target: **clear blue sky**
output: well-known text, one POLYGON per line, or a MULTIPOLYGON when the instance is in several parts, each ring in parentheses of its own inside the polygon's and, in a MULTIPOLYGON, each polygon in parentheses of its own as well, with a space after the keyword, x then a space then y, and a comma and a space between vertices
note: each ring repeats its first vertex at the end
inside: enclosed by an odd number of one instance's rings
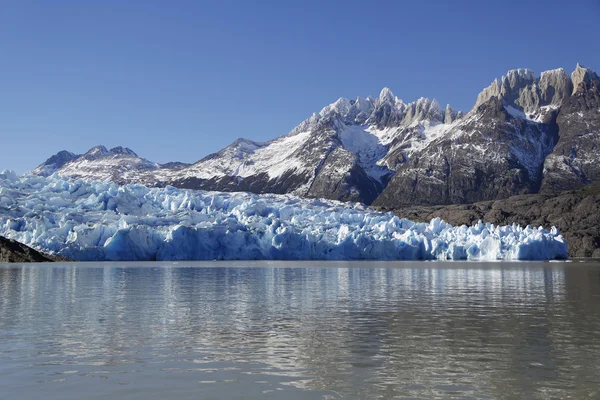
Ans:
POLYGON ((537 72, 562 66, 571 71, 578 61, 600 71, 600 0, 560 1, 308 1, 126 1, 0 0, 0 149, 0 170, 10 168, 22 174, 63 148, 80 154, 96 144, 128 146, 151 161, 165 162, 175 160, 193 162, 243 136, 260 142, 284 134, 312 113, 340 97, 376 96, 385 85, 406 102, 425 95, 463 110, 470 110, 480 90, 509 69, 525 66, 537 72))

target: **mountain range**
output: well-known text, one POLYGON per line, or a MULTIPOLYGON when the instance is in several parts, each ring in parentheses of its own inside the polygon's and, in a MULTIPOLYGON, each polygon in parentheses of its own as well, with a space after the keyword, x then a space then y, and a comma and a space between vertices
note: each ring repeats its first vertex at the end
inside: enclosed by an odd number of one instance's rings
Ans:
POLYGON ((257 193, 290 193, 302 196, 361 202, 385 208, 395 208, 411 205, 431 205, 458 204, 501 199, 517 194, 549 193, 578 188, 600 180, 600 77, 591 69, 578 65, 571 75, 561 68, 543 72, 538 76, 530 69, 515 69, 493 82, 479 94, 472 109, 464 114, 448 105, 443 107, 434 99, 421 98, 407 104, 385 87, 377 98, 339 99, 303 121, 289 133, 267 142, 258 142, 241 138, 219 151, 191 164, 177 162, 160 164, 144 159, 128 148, 96 146, 84 154, 61 151, 37 167, 32 173, 47 176, 54 173, 71 177, 159 186, 225 191, 245 191, 257 193))

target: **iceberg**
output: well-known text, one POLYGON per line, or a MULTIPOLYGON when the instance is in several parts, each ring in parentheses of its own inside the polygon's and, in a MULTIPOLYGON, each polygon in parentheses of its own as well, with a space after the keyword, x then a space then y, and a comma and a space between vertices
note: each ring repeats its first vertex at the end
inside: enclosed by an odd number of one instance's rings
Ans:
POLYGON ((65 178, 54 174, 48 177, 28 175, 20 176, 5 170, 0 176, 0 235, 14 239, 41 251, 78 260, 114 261, 137 260, 453 260, 541 260, 567 258, 567 244, 556 228, 546 230, 541 227, 497 226, 480 222, 472 226, 452 226, 437 218, 427 223, 417 223, 355 203, 345 203, 329 200, 302 198, 290 195, 209 192, 177 189, 173 187, 151 188, 139 185, 118 185, 114 183, 65 178))

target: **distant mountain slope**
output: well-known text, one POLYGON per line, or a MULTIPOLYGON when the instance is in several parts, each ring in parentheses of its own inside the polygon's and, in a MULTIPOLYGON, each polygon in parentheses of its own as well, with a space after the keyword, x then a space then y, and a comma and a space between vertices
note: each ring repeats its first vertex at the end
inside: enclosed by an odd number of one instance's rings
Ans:
POLYGON ((160 170, 176 171, 190 165, 184 163, 174 162, 163 165, 149 161, 140 157, 130 149, 119 146, 109 150, 100 144, 80 156, 67 151, 62 151, 51 157, 31 172, 35 175, 48 176, 54 173, 77 178, 83 178, 120 183, 142 182, 142 178, 146 173, 151 171, 155 173, 160 170))
MULTIPOLYGON (((436 101, 421 99, 415 103, 405 104, 385 88, 377 98, 340 99, 304 121, 289 134, 265 143, 258 143, 240 138, 224 149, 174 174, 157 174, 163 184, 168 183, 175 186, 216 190, 238 190, 255 192, 290 193, 312 197, 322 197, 371 203, 384 188, 393 171, 384 164, 383 159, 388 152, 390 142, 398 132, 407 127, 432 120, 437 124, 443 124, 445 117, 444 111, 436 101)), ((448 114, 455 118, 458 114, 450 110, 448 114)))
POLYGON ((539 76, 527 69, 512 70, 479 93, 473 108, 465 115, 449 106, 443 107, 436 101, 423 98, 406 104, 385 87, 377 98, 339 99, 305 120, 288 134, 264 143, 241 139, 191 165, 174 163, 160 165, 141 158, 127 148, 108 149, 98 146, 81 156, 63 150, 38 167, 33 173, 48 175, 55 172, 63 175, 127 183, 141 183, 152 186, 170 185, 187 188, 226 191, 246 191, 258 193, 290 193, 310 197, 319 197, 394 207, 412 204, 447 204, 506 198, 516 194, 546 192, 574 188, 600 180, 599 154, 600 144, 600 79, 592 70, 579 65, 571 75, 562 69, 546 71, 539 76))

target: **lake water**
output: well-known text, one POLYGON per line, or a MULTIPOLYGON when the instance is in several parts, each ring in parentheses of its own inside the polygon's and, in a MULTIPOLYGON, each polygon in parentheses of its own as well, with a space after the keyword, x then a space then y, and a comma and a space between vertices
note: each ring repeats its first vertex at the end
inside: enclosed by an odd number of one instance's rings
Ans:
POLYGON ((299 398, 332 399, 344 398, 577 399, 600 399, 600 264, 591 262, 555 263, 472 263, 408 262, 400 263, 217 262, 211 263, 83 263, 0 265, 0 399, 138 399, 299 398))

